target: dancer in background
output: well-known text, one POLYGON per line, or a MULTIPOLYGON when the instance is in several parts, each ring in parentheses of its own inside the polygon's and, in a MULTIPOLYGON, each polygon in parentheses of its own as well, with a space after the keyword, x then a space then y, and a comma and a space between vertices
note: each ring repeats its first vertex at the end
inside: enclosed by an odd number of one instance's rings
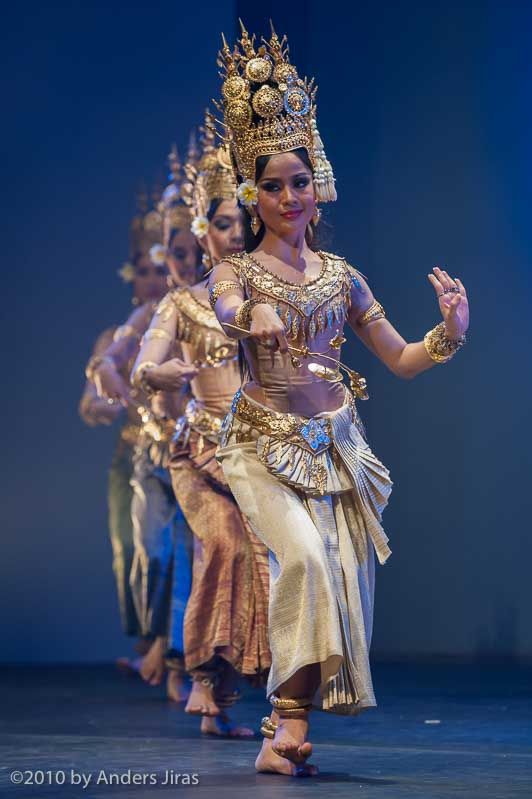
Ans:
MULTIPOLYGON (((193 688, 185 710, 202 716, 201 729, 204 733, 244 738, 253 733, 247 727, 234 727, 227 715, 227 708, 236 700, 235 682, 238 673, 261 679, 270 665, 267 631, 268 572, 267 551, 250 530, 239 511, 215 458, 223 418, 240 383, 236 347, 222 331, 210 306, 205 278, 191 288, 175 289, 162 301, 144 338, 133 372, 133 385, 149 393, 179 389, 186 364, 196 370, 191 382, 192 398, 177 425, 178 432, 172 445, 170 467, 175 494, 194 534, 193 580, 184 626, 186 668, 193 678, 193 688), (181 359, 170 358, 176 341, 181 349, 181 359)), ((236 201, 236 190, 228 150, 215 147, 211 116, 207 115, 199 163, 188 161, 186 171, 189 182, 182 187, 193 213, 192 227, 210 265, 242 248, 242 213, 236 201)))
MULTIPOLYGON (((79 407, 80 416, 86 424, 92 427, 99 425, 109 425, 118 420, 122 422, 109 473, 108 488, 109 527, 113 556, 113 563, 122 629, 126 635, 138 637, 136 648, 140 655, 144 655, 150 647, 151 640, 144 636, 137 615, 129 580, 134 556, 133 530, 131 512, 133 493, 131 485, 133 451, 141 435, 140 421, 137 411, 132 407, 125 408, 119 403, 109 403, 106 397, 99 397, 93 379, 95 369, 102 360, 106 349, 113 344, 113 338, 121 338, 122 328, 112 327, 101 333, 97 340, 87 367, 87 379, 79 407)), ((132 225, 132 243, 131 261, 122 268, 119 273, 124 281, 132 285, 132 305, 143 306, 156 302, 165 294, 167 270, 165 265, 153 263, 148 253, 134 249, 134 232, 143 216, 134 218, 132 225)), ((117 663, 120 667, 135 670, 139 668, 139 661, 122 658, 117 663)), ((138 198, 141 215, 147 214, 147 197, 142 193, 138 198)), ((126 375, 128 365, 124 364, 121 377, 126 375)))
MULTIPOLYGON (((173 700, 182 701, 187 695, 184 683, 183 648, 181 630, 187 591, 190 581, 191 542, 188 527, 175 500, 166 463, 166 450, 173 431, 169 420, 180 414, 187 396, 186 386, 178 393, 158 397, 158 407, 150 410, 147 398, 140 392, 132 392, 123 376, 136 356, 141 338, 149 324, 156 306, 150 302, 137 308, 120 329, 120 334, 105 351, 92 376, 99 393, 110 401, 134 409, 142 429, 134 451, 131 483, 133 494, 131 509, 133 526, 134 552, 130 576, 132 594, 142 631, 152 642, 140 665, 140 674, 150 685, 159 685, 167 669, 167 695, 173 700), (177 621, 173 627, 174 637, 168 640, 170 607, 181 618, 181 629, 177 621), (173 593, 175 569, 180 573, 178 594, 173 593)), ((153 260, 166 271, 166 248, 163 244, 163 208, 178 187, 182 169, 175 150, 171 155, 172 182, 163 194, 161 202, 137 222, 133 235, 137 252, 148 252, 153 260)), ((170 260, 179 264, 184 277, 195 281, 200 255, 194 237, 190 232, 189 214, 175 220, 168 242, 170 260)))
POLYGON ((334 178, 317 129, 314 85, 300 79, 289 59, 285 39, 279 40, 272 28, 271 38, 257 49, 242 25, 242 37, 233 51, 224 43, 219 59, 224 69, 223 100, 225 124, 240 180, 239 195, 248 208, 245 253, 226 258, 212 273, 210 285, 218 319, 232 337, 239 337, 248 373, 246 383, 236 395, 225 423, 218 457, 238 505, 270 552, 271 581, 269 618, 272 661, 267 690, 274 712, 263 720, 264 743, 256 763, 257 770, 297 775, 312 774, 317 770, 306 762, 313 749, 308 739, 309 710, 314 706, 333 713, 354 714, 375 704, 369 662, 373 609, 374 551, 382 564, 390 553, 380 517, 392 487, 388 472, 367 446, 354 398, 367 398, 364 378, 339 363, 345 322, 371 351, 399 377, 410 378, 452 357, 462 345, 468 324, 467 296, 461 281, 436 268, 430 278, 443 320, 419 342, 407 343, 389 322, 363 276, 339 256, 311 249, 320 213, 317 203, 336 199, 334 178), (348 372, 352 390, 343 386, 341 370, 348 372))

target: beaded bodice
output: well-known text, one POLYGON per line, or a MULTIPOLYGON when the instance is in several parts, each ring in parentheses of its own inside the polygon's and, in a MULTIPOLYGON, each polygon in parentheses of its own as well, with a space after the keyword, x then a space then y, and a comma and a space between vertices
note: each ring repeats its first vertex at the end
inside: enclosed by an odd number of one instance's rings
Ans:
POLYGON ((237 361, 237 343, 225 335, 214 313, 208 304, 196 296, 188 287, 174 290, 167 295, 169 305, 166 311, 162 307, 161 315, 176 313, 176 340, 180 345, 184 360, 189 363, 194 363, 199 369, 198 375, 191 381, 192 394, 209 412, 224 415, 230 406, 233 395, 240 385, 240 379, 237 361))
POLYGON ((350 294, 353 278, 345 259, 325 252, 319 252, 322 262, 322 268, 318 277, 308 282, 299 285, 285 280, 269 271, 248 253, 241 253, 223 259, 232 265, 247 297, 258 297, 272 305, 284 323, 288 338, 301 343, 309 343, 318 333, 329 330, 333 331, 343 326, 350 303, 350 294))
MULTIPOLYGON (((340 359, 340 349, 331 347, 331 341, 337 332, 342 333, 351 302, 351 292, 356 276, 343 258, 321 251, 322 269, 317 278, 302 284, 291 283, 270 272, 251 255, 244 253, 224 258, 231 265, 247 298, 259 298, 272 306, 284 324, 289 343, 340 359)), ((310 415, 339 407, 343 403, 344 391, 341 384, 328 382, 318 377, 307 368, 309 361, 320 362, 319 358, 311 358, 298 365, 287 355, 271 351, 259 345, 252 339, 243 339, 243 346, 252 381, 246 390, 253 398, 280 412, 290 412, 310 415)))

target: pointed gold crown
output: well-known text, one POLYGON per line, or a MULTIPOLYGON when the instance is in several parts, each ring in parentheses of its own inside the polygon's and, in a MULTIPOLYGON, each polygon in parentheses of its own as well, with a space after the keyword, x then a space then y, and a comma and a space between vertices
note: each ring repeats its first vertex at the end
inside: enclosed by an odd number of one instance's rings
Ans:
POLYGON ((227 145, 216 146, 216 136, 215 121, 211 112, 206 109, 204 125, 200 130, 200 151, 199 155, 194 151, 193 156, 188 158, 184 168, 186 180, 182 187, 182 194, 185 202, 190 208, 194 219, 207 217, 211 201, 215 199, 232 199, 236 197, 237 187, 229 149, 227 145))
MULTIPOLYGON (((182 192, 182 186, 184 178, 184 171, 176 145, 174 143, 168 156, 169 178, 170 182, 163 191, 159 205, 159 211, 162 217, 164 234, 163 239, 167 246, 171 231, 175 229, 189 229, 191 220, 190 211, 183 199, 182 192)), ((192 137, 189 146, 188 158, 193 160, 196 145, 192 137)))
POLYGON ((218 65, 222 71, 222 104, 216 107, 223 111, 226 139, 230 144, 240 176, 245 180, 255 181, 256 157, 287 152, 302 147, 306 149, 313 167, 317 201, 336 200, 335 180, 331 166, 326 157, 316 122, 316 87, 314 81, 300 80, 296 68, 290 63, 286 35, 280 41, 272 25, 270 40, 262 39, 259 47, 255 50, 255 35, 250 37, 241 20, 241 37, 231 52, 222 33, 223 46, 218 55, 218 65))
POLYGON ((134 258, 140 254, 147 255, 154 244, 160 244, 163 236, 163 221, 159 206, 161 195, 161 189, 160 185, 154 185, 150 197, 145 186, 141 187, 137 194, 137 213, 130 223, 130 258, 134 258))

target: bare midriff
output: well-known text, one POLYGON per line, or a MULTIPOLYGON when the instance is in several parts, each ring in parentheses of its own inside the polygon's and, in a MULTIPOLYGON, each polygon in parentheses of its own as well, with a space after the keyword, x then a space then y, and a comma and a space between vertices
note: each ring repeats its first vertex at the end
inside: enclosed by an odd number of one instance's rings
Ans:
MULTIPOLYGON (((342 382, 330 382, 319 377, 307 368, 310 362, 334 368, 334 364, 322 358, 311 356, 302 361, 302 367, 297 367, 293 365, 289 354, 274 353, 251 339, 245 339, 243 343, 246 360, 249 367, 251 379, 244 387, 246 394, 256 401, 276 411, 309 417, 320 413, 334 411, 343 405, 345 394, 342 382)), ((338 359, 339 351, 330 348, 331 330, 319 334, 309 342, 310 350, 338 359)), ((299 345, 289 340, 289 344, 299 345)))
MULTIPOLYGON (((208 366, 200 368, 198 374, 191 382, 191 391, 194 398, 201 404, 204 409, 217 416, 223 416, 229 411, 233 398, 241 383, 237 360, 230 360, 225 363, 216 367, 208 366)), ((197 348, 190 344, 184 342, 181 344, 184 361, 191 363, 198 358, 197 348)))

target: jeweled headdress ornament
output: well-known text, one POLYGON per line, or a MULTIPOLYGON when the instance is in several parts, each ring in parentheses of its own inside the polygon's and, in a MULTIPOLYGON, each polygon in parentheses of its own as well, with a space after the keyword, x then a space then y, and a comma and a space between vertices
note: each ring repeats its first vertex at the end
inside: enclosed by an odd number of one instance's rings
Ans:
MULTIPOLYGON (((163 192, 159 205, 159 211, 162 216, 164 233, 163 240, 167 246, 170 237, 171 231, 177 229, 190 229, 191 215, 188 206, 184 203, 181 190, 184 177, 183 167, 180 160, 176 145, 174 143, 168 157, 169 173, 168 177, 170 182, 163 192)), ((195 140, 192 136, 189 146, 188 158, 193 161, 197 154, 195 140)))
POLYGON ((123 265, 118 273, 125 282, 130 282, 134 279, 135 271, 132 261, 140 256, 149 254, 154 263, 160 262, 160 249, 163 236, 163 220, 160 210, 161 189, 160 185, 154 185, 151 195, 151 201, 145 186, 141 187, 137 195, 137 212, 131 221, 130 230, 130 260, 123 265))
POLYGON ((195 152, 191 158, 190 153, 184 168, 186 179, 182 186, 182 195, 185 202, 190 208, 192 216, 191 230, 198 238, 202 238, 208 231, 209 222, 208 213, 211 201, 215 199, 227 200, 236 198, 237 187, 229 150, 227 145, 216 146, 216 135, 214 118, 211 112, 206 110, 204 126, 200 130, 201 134, 199 158, 195 152))
POLYGON ((316 122, 316 87, 314 80, 300 79, 296 69, 290 62, 286 37, 279 39, 273 27, 269 41, 263 38, 260 47, 255 50, 255 36, 250 37, 240 20, 242 35, 231 52, 222 33, 223 46, 218 55, 218 64, 222 70, 222 104, 217 106, 224 114, 225 137, 231 148, 240 176, 251 184, 255 182, 256 157, 287 152, 302 147, 306 149, 313 167, 317 201, 323 202, 336 200, 335 180, 331 166, 326 156, 316 122))

